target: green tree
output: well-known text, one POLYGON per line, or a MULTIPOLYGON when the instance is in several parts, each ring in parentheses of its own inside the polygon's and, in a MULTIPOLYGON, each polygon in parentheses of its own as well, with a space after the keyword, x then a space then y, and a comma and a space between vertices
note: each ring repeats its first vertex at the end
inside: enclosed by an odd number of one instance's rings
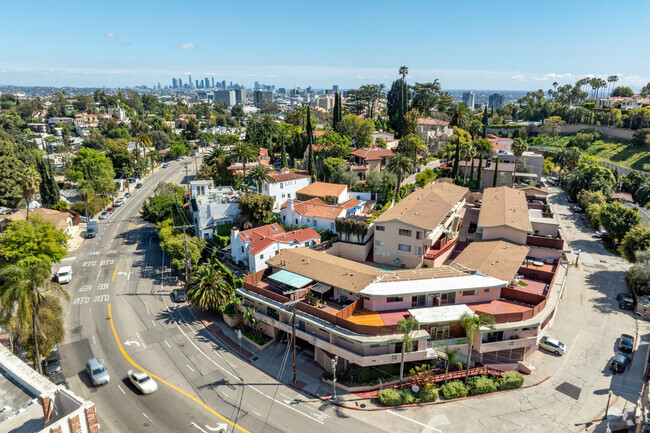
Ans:
POLYGON ((451 117, 450 126, 454 126, 459 128, 464 129, 470 124, 471 120, 471 113, 467 107, 464 103, 457 103, 453 108, 451 113, 451 117))
POLYGON ((430 116, 435 111, 441 96, 441 86, 437 79, 433 82, 427 83, 415 83, 415 85, 411 87, 412 98, 411 103, 411 108, 416 109, 425 116, 430 116))
POLYGON ((248 226, 257 226, 271 223, 273 220, 273 215, 274 197, 266 196, 259 194, 245 194, 238 198, 238 203, 241 214, 241 225, 244 229, 248 226))
POLYGON ((327 133, 318 137, 314 144, 327 147, 327 150, 324 152, 328 157, 343 158, 347 159, 353 150, 352 144, 349 138, 334 131, 328 131, 327 133))
POLYGON ((483 127, 482 132, 482 137, 483 139, 487 139, 487 133, 488 119, 487 104, 484 109, 482 120, 483 127))
POLYGON ((397 178, 395 195, 396 199, 400 197, 400 193, 401 185, 403 174, 408 172, 412 166, 412 160, 403 154, 399 153, 390 159, 386 168, 389 172, 395 174, 397 178))
POLYGON ((405 352, 409 353, 413 351, 413 332, 418 331, 420 326, 419 322, 413 316, 409 316, 405 319, 398 320, 397 329, 402 335, 402 345, 400 367, 400 378, 399 387, 402 388, 403 375, 404 371, 404 362, 405 352))
POLYGON ((248 143, 244 142, 239 142, 233 147, 231 155, 234 159, 234 160, 242 163, 242 168, 244 180, 246 177, 246 164, 254 161, 258 160, 259 156, 259 149, 248 143))
POLYGON ((263 165, 259 164, 251 169, 247 177, 247 181, 256 185, 258 194, 262 192, 262 184, 265 182, 269 184, 277 183, 276 182, 275 178, 270 175, 275 171, 263 165))
POLYGON ((106 155, 111 161, 115 173, 121 176, 132 174, 134 168, 135 158, 134 154, 128 150, 128 144, 123 142, 120 140, 109 140, 107 143, 107 148, 106 155))
POLYGON ((216 310, 227 303, 234 291, 233 285, 229 283, 227 275, 225 275, 219 263, 209 263, 199 266, 191 275, 188 282, 186 291, 188 299, 191 303, 196 305, 203 310, 216 310))
POLYGON ((640 223, 641 217, 636 209, 631 209, 624 206, 618 202, 613 202, 603 206, 603 207, 600 213, 600 222, 611 238, 616 241, 622 241, 627 234, 636 226, 640 223))
POLYGON ((404 117, 409 109, 409 92, 405 77, 408 72, 408 68, 404 67, 400 67, 400 74, 402 78, 394 81, 387 95, 387 112, 391 126, 396 133, 397 138, 401 137, 404 130, 404 117))
POLYGON ((151 131, 151 140, 154 148, 159 151, 168 148, 170 144, 170 139, 169 135, 165 132, 161 130, 151 131))
POLYGON ((338 128, 343 116, 342 113, 342 105, 341 96, 338 91, 335 94, 335 103, 333 111, 332 124, 332 128, 334 131, 338 131, 338 128))
POLYGON ((494 317, 488 314, 482 314, 477 315, 474 313, 464 313, 460 319, 460 323, 465 332, 468 351, 467 363, 465 383, 467 383, 469 376, 469 371, 471 364, 472 347, 474 342, 475 334, 483 327, 487 327, 492 332, 494 331, 496 323, 494 317))
POLYGON ((29 258, 36 258, 49 264, 53 262, 59 262, 67 253, 67 246, 68 236, 64 231, 57 229, 53 223, 43 219, 38 216, 34 216, 28 221, 15 221, 8 223, 3 236, 0 236, 0 255, 10 264, 18 264, 21 260, 29 258))
POLYGON ((186 127, 183 133, 184 138, 188 140, 197 140, 199 132, 199 121, 194 117, 189 117, 187 122, 186 127))
POLYGON ((41 177, 37 170, 32 167, 26 167, 18 173, 19 180, 22 190, 22 194, 26 209, 26 219, 29 220, 29 216, 30 204, 34 198, 37 190, 38 190, 41 182, 41 177))
POLYGON ((479 158, 478 164, 477 183, 478 188, 481 189, 482 185, 483 173, 483 160, 488 158, 492 155, 493 149, 492 143, 487 139, 481 138, 474 143, 477 155, 479 158))
POLYGON ((582 157, 582 152, 578 148, 572 147, 570 148, 564 148, 554 155, 554 161, 563 169, 569 171, 573 170, 579 164, 582 157))
POLYGON ((315 159, 316 158, 313 151, 313 133, 311 120, 310 109, 307 105, 306 128, 306 134, 309 153, 308 173, 312 177, 312 181, 316 181, 317 175, 315 159))
POLYGON ((345 161, 341 158, 327 157, 323 162, 323 168, 326 179, 330 180, 334 174, 336 172, 344 169, 345 165, 345 161))
POLYGON ((460 349, 450 349, 446 342, 443 346, 443 351, 445 358, 445 370, 444 383, 447 384, 447 378, 450 366, 456 369, 460 370, 462 367, 462 363, 459 358, 461 351, 460 349))
POLYGON ((49 208, 53 207, 60 199, 60 192, 58 184, 55 179, 51 162, 49 158, 37 158, 37 168, 41 178, 41 182, 39 186, 41 202, 42 205, 49 208))
POLYGON ((494 153, 495 165, 495 170, 493 178, 493 187, 498 187, 499 171, 499 158, 498 154, 494 153))
POLYGON ((465 143, 471 143, 471 135, 466 131, 454 125, 453 129, 453 133, 449 143, 455 146, 454 161, 452 172, 452 178, 456 178, 458 176, 460 155, 460 150, 461 146, 465 143))
MULTIPOLYGON (((39 352, 47 354, 53 349, 56 343, 64 341, 65 337, 65 327, 63 321, 63 309, 59 298, 51 295, 46 295, 42 298, 39 310, 40 321, 39 322, 40 328, 37 334, 39 352)), ((22 346, 25 350, 27 358, 33 362, 37 362, 35 350, 33 328, 21 329, 20 341, 22 346)))
POLYGON ((82 148, 72 160, 72 166, 65 175, 70 179, 79 183, 78 188, 87 189, 87 192, 91 192, 91 195, 98 194, 105 195, 115 190, 115 173, 110 159, 103 153, 92 149, 82 148))
POLYGON ((621 243, 620 251, 624 258, 633 263, 636 262, 636 256, 638 252, 650 249, 650 228, 639 225, 631 228, 624 237, 621 243))
POLYGON ((583 190, 598 191, 602 191, 605 196, 609 197, 613 193, 616 181, 611 171, 604 167, 600 161, 592 157, 585 157, 579 165, 569 173, 566 179, 566 190, 574 197, 583 190))
POLYGON ((519 162, 519 158, 528 150, 528 146, 527 143, 520 138, 515 138, 511 147, 512 151, 516 158, 515 165, 516 167, 519 162))
POLYGON ((634 91, 629 87, 625 86, 619 86, 615 88, 614 88, 610 95, 613 97, 630 97, 634 95, 634 91))
POLYGON ((424 143, 420 137, 413 134, 409 134, 401 138, 397 147, 397 152, 402 154, 407 155, 411 158, 413 165, 413 172, 417 172, 417 167, 420 157, 426 157, 429 149, 424 143))
POLYGON ((34 359, 37 371, 42 374, 38 341, 37 337, 43 330, 40 308, 45 295, 50 293, 69 299, 69 293, 58 284, 50 282, 50 264, 46 261, 33 257, 23 261, 18 265, 8 265, 0 269, 0 280, 2 284, 0 288, 0 302, 3 307, 14 311, 14 320, 18 322, 23 329, 32 326, 34 354, 34 359))

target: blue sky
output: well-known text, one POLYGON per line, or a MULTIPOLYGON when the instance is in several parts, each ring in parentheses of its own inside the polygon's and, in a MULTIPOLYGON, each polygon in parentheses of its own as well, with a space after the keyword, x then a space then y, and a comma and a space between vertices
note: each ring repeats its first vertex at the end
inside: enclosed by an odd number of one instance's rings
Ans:
POLYGON ((587 75, 620 75, 619 83, 638 88, 650 81, 650 59, 645 48, 650 40, 650 2, 643 0, 619 2, 592 0, 544 1, 518 0, 326 1, 173 1, 116 0, 103 2, 37 0, 4 2, 0 19, 0 84, 72 86, 121 86, 171 84, 172 77, 213 77, 250 86, 256 81, 282 87, 309 86, 328 88, 335 83, 346 89, 369 83, 391 83, 401 65, 409 66, 409 81, 425 82, 438 78, 446 89, 548 89, 554 81, 565 84, 587 75))

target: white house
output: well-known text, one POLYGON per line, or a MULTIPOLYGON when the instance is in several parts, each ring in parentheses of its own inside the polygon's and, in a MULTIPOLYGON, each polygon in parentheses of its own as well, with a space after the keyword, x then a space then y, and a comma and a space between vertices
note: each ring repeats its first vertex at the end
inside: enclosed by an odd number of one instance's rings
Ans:
POLYGON ((237 200, 239 193, 229 186, 219 186, 215 187, 212 180, 190 181, 191 198, 190 203, 190 209, 197 236, 204 239, 211 239, 218 226, 225 224, 231 225, 239 219, 240 212, 237 200))
POLYGON ((250 229, 251 230, 240 231, 233 227, 231 230, 231 249, 232 259, 237 263, 241 263, 247 265, 251 273, 267 268, 266 260, 270 259, 283 249, 290 248, 295 248, 303 246, 311 247, 315 244, 320 242, 320 235, 312 228, 297 230, 287 232, 277 223, 250 229))
POLYGON ((284 168, 279 172, 270 173, 270 175, 275 181, 275 183, 271 183, 263 182, 261 194, 274 197, 274 210, 278 211, 283 204, 289 199, 295 199, 297 191, 311 184, 311 178, 307 173, 299 172, 289 172, 289 168, 284 168))
POLYGON ((286 225, 299 226, 307 226, 319 230, 329 230, 336 234, 335 225, 336 218, 343 218, 355 215, 359 215, 365 206, 365 201, 355 199, 351 199, 339 205, 328 205, 319 198, 315 198, 303 202, 295 200, 288 200, 282 208, 280 214, 281 221, 286 225))

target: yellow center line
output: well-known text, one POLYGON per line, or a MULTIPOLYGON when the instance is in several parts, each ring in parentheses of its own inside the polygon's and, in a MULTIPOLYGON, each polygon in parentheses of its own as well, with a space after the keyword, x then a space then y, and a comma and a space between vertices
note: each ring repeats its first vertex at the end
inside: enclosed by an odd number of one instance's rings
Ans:
POLYGON ((119 264, 116 264, 116 265, 112 278, 112 280, 110 281, 114 282, 118 268, 119 264))
POLYGON ((109 302, 108 307, 108 313, 114 337, 121 352, 127 361, 136 368, 144 372, 164 384, 194 401, 222 420, 238 429, 239 430, 244 433, 252 433, 214 410, 196 397, 169 383, 163 379, 149 372, 134 362, 125 351, 118 337, 113 321, 111 309, 111 305, 109 302))
POLYGON ((127 228, 125 235, 124 241, 122 247, 123 249, 128 239, 128 233, 130 229, 131 225, 133 222, 135 218, 135 215, 130 222, 127 228))

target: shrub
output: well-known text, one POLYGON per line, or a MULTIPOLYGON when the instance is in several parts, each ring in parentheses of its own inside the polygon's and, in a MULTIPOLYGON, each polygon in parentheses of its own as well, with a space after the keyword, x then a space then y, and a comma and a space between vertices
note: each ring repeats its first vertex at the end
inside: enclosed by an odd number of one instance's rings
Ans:
POLYGON ((226 236, 230 237, 231 232, 232 224, 223 224, 218 226, 216 231, 217 235, 222 236, 226 236))
POLYGON ((400 393, 402 397, 402 404, 411 404, 416 403, 420 401, 417 395, 413 393, 411 389, 405 389, 400 391, 400 393))
POLYGON ((432 402, 437 401, 439 397, 439 392, 437 391, 439 390, 434 387, 429 388, 428 390, 422 389, 418 394, 419 401, 424 402, 432 402))
POLYGON ((522 375, 517 371, 509 371, 503 373, 499 386, 499 390, 504 390, 520 388, 524 384, 524 379, 522 375))
POLYGON ((482 376, 478 377, 474 377, 470 378, 468 382, 469 390, 470 395, 476 395, 483 394, 496 391, 497 385, 493 379, 486 376, 482 376))
POLYGON ((52 208, 56 210, 67 210, 68 208, 68 202, 61 200, 54 204, 54 205, 52 208))
POLYGON ((388 388, 390 389, 384 389, 378 392, 377 396, 380 402, 384 406, 397 406, 402 404, 402 394, 397 390, 388 388))
POLYGON ((451 399, 465 397, 468 395, 468 390, 466 386, 460 381, 451 381, 441 387, 441 391, 445 399, 451 399))

